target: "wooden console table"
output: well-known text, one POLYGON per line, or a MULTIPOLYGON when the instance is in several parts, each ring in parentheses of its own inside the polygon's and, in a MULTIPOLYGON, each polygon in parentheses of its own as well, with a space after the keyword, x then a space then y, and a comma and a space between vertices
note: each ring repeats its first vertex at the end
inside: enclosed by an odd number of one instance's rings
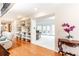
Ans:
POLYGON ((62 44, 72 47, 76 48, 75 47, 79 46, 79 41, 75 40, 62 39, 58 39, 58 43, 59 53, 61 52, 63 56, 64 55, 68 54, 74 56, 76 55, 68 52, 64 52, 63 49, 62 45, 64 45, 62 44))
POLYGON ((9 56, 10 53, 0 45, 0 56, 9 56))

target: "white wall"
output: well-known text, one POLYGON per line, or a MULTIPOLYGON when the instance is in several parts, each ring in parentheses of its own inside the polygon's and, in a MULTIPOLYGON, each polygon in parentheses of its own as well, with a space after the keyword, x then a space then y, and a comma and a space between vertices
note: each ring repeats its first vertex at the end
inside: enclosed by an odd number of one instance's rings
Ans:
POLYGON ((64 31, 61 25, 64 23, 70 23, 71 25, 75 25, 75 29, 74 30, 71 34, 74 38, 72 39, 77 40, 79 40, 79 4, 60 4, 57 8, 55 14, 55 18, 56 18, 55 22, 56 30, 56 44, 55 42, 56 46, 56 50, 57 48, 58 37, 59 38, 65 38, 66 34, 67 35, 64 31))

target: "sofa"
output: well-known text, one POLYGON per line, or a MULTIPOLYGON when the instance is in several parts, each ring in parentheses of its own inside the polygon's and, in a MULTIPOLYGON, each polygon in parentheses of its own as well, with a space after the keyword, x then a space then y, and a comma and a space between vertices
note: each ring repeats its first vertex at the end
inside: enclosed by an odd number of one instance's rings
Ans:
POLYGON ((4 31, 6 32, 2 32, 2 36, 0 36, 0 44, 6 49, 8 49, 12 47, 12 36, 11 32, 8 32, 4 31))

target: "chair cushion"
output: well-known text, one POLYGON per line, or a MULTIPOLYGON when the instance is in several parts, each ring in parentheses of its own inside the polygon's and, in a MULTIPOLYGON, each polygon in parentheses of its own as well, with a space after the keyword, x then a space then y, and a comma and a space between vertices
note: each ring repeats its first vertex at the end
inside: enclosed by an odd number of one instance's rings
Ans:
POLYGON ((12 38, 11 32, 3 32, 2 35, 4 36, 9 40, 13 39, 12 38))
POLYGON ((0 41, 5 41, 6 39, 6 37, 5 36, 1 36, 0 39, 0 41))

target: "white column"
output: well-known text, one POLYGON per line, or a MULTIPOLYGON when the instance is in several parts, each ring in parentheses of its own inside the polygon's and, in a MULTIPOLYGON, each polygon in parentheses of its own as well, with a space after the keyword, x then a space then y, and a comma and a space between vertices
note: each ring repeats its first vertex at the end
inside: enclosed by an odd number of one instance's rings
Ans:
POLYGON ((11 30, 14 40, 16 38, 16 34, 17 26, 17 21, 14 19, 16 21, 14 21, 11 23, 12 27, 12 32, 11 30))
POLYGON ((31 42, 34 43, 36 39, 36 20, 35 19, 31 19, 31 42))

